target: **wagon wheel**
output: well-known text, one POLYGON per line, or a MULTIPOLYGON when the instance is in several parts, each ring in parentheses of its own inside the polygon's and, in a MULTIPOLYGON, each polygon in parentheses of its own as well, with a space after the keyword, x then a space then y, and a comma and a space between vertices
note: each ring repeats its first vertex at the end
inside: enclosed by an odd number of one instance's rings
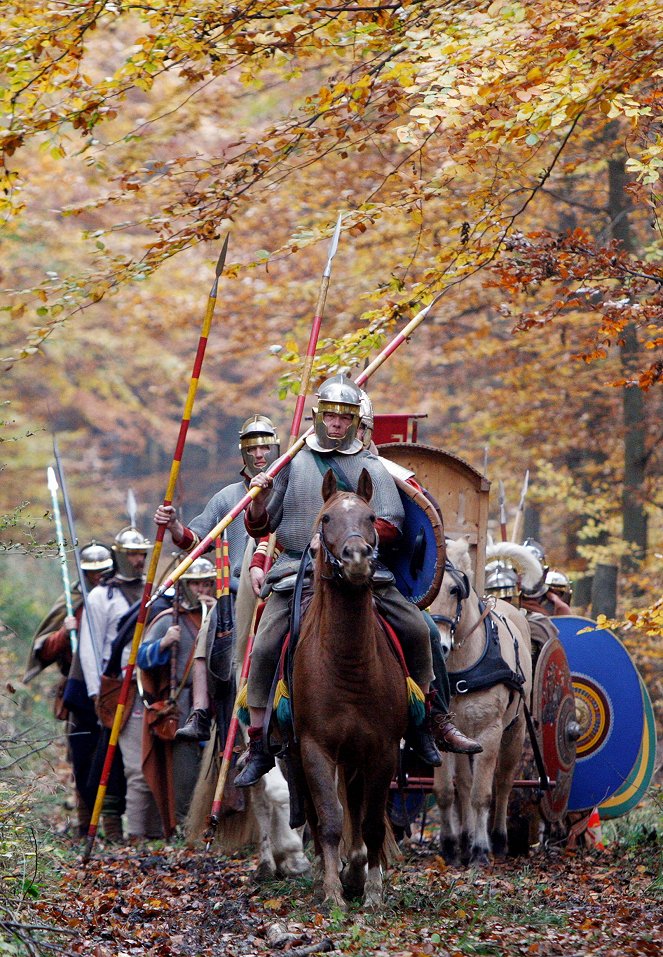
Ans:
MULTIPOLYGON (((563 646, 557 638, 551 638, 542 647, 537 660, 534 674, 532 698, 532 716, 536 730, 537 741, 549 779, 555 782, 551 789, 541 792, 534 788, 514 788, 509 815, 509 845, 511 853, 526 853, 525 833, 529 844, 536 843, 538 836, 538 826, 541 818, 553 827, 560 825, 566 813, 576 758, 576 745, 579 729, 576 719, 575 698, 569 665, 563 646)), ((524 780, 537 780, 538 776, 532 745, 528 735, 524 746, 521 775, 524 780)))

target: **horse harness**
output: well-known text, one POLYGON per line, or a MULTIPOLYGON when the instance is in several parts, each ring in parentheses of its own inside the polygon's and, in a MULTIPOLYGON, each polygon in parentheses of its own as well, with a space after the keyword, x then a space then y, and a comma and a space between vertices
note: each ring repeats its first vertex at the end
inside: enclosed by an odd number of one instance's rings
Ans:
MULTIPOLYGON (((536 735, 536 731, 523 689, 525 678, 519 661, 518 642, 506 617, 498 614, 490 604, 479 601, 481 616, 465 637, 463 641, 484 621, 485 641, 482 655, 470 668, 457 672, 448 672, 451 695, 487 689, 503 682, 510 690, 510 704, 516 692, 520 695, 538 774, 540 791, 551 787, 536 735), (505 624, 513 641, 517 671, 512 670, 501 656, 497 623, 493 618, 497 618, 505 624)), ((456 609, 453 619, 440 615, 432 616, 436 622, 443 622, 449 626, 452 645, 462 613, 462 602, 470 596, 470 586, 468 576, 447 560, 444 571, 455 581, 450 593, 457 599, 456 609)), ((517 719, 517 712, 511 723, 517 719)))
MULTIPOLYGON (((516 660, 516 671, 512 670, 504 660, 500 654, 498 627, 493 617, 494 612, 489 605, 479 600, 481 616, 465 637, 463 641, 482 623, 484 624, 485 640, 483 652, 477 661, 469 668, 456 672, 448 672, 451 694, 456 695, 489 688, 502 683, 515 692, 522 694, 522 687, 525 680, 519 660, 517 639, 509 629, 514 645, 516 660)), ((435 622, 443 622, 449 626, 452 648, 454 645, 456 632, 462 615, 463 603, 470 595, 470 583, 466 574, 447 561, 445 565, 445 572, 455 581, 450 593, 456 597, 456 609, 453 618, 440 615, 433 615, 435 622)))

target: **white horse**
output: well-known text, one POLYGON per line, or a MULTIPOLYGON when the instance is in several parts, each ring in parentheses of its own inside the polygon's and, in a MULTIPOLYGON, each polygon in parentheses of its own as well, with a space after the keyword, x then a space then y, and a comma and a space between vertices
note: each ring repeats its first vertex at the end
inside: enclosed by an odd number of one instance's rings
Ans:
POLYGON ((507 849, 507 807, 509 795, 521 757, 526 727, 522 697, 517 688, 521 683, 525 701, 529 701, 531 686, 531 651, 529 627, 524 614, 500 599, 484 617, 478 596, 471 587, 472 570, 467 539, 447 542, 447 565, 440 592, 430 610, 438 623, 452 683, 453 706, 459 728, 482 744, 483 752, 471 757, 446 753, 441 767, 435 770, 434 791, 441 812, 440 850, 446 861, 479 864, 489 863, 489 854, 504 855, 507 849), (466 692, 476 681, 477 673, 459 676, 457 689, 452 675, 469 670, 484 656, 484 665, 493 656, 504 677, 497 684, 466 692), (509 682, 509 673, 520 676, 520 681, 509 682), (492 801, 494 809, 490 833, 489 820, 492 801))
MULTIPOLYGON (((257 844, 258 864, 255 874, 257 880, 269 880, 276 876, 285 877, 309 874, 311 866, 303 850, 302 829, 292 829, 289 824, 289 792, 287 783, 278 765, 252 787, 241 791, 240 796, 246 803, 245 810, 232 812, 223 816, 215 832, 214 846, 227 853, 251 844, 257 844)), ((206 747, 187 820, 187 833, 190 843, 200 838, 205 831, 212 804, 220 766, 219 756, 213 754, 213 747, 206 747)), ((234 651, 235 671, 238 683, 252 621, 255 601, 248 571, 255 545, 250 539, 245 554, 234 611, 236 642, 234 651)))

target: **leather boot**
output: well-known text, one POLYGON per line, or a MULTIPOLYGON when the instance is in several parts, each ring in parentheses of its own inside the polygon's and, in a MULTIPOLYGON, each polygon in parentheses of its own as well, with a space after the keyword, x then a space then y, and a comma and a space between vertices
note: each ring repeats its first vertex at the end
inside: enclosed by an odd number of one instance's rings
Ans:
POLYGON ((104 838, 108 843, 123 843, 122 819, 120 815, 106 813, 102 815, 104 838))
POLYGON ((211 720, 207 709, 195 709, 190 714, 184 726, 177 731, 175 735, 175 740, 180 741, 208 741, 210 737, 211 720))
POLYGON ((434 713, 432 717, 433 732, 435 740, 440 750, 460 754, 474 754, 482 752, 483 748, 479 742, 464 735, 453 723, 451 714, 434 713))
POLYGON ((432 767, 438 767, 443 763, 432 734, 431 725, 431 705, 436 692, 429 692, 426 696, 425 706, 426 712, 425 718, 419 726, 409 725, 406 735, 406 742, 420 759, 432 767))
POLYGON ((234 783, 236 787, 248 787, 253 785, 265 774, 275 766, 275 761, 273 756, 265 752, 263 746, 263 732, 262 727, 250 727, 248 731, 249 739, 248 757, 244 766, 235 779, 234 783))

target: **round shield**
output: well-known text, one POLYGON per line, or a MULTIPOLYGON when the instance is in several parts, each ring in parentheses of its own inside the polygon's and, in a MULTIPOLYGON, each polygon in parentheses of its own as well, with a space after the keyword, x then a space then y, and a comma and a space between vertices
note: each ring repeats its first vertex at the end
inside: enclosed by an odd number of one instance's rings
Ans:
POLYGON ((644 684, 640 678, 640 686, 642 694, 645 719, 641 746, 634 767, 622 786, 605 802, 599 806, 599 814, 602 819, 616 818, 625 814, 637 805, 644 795, 650 783, 654 773, 656 753, 656 733, 655 716, 650 697, 644 684))
POLYGON ((568 811, 590 810, 606 801, 623 786, 635 764, 642 742, 644 726, 644 711, 639 675, 622 643, 609 630, 598 628, 592 619, 573 616, 560 616, 551 618, 558 630, 570 666, 575 698, 576 716, 580 729, 577 745, 576 762, 568 805, 568 811))
POLYGON ((548 777, 555 785, 543 793, 541 800, 541 812, 548 822, 560 821, 566 812, 571 789, 576 758, 576 741, 578 729, 575 711, 575 698, 569 665, 563 646, 558 639, 552 638, 544 644, 538 657, 533 681, 532 712, 537 732, 537 739, 548 777))
POLYGON ((430 605, 439 592, 444 571, 446 551, 443 520, 434 503, 421 489, 395 476, 394 479, 398 488, 405 514, 402 532, 397 551, 384 558, 395 578, 396 588, 411 602, 423 609, 430 605))

